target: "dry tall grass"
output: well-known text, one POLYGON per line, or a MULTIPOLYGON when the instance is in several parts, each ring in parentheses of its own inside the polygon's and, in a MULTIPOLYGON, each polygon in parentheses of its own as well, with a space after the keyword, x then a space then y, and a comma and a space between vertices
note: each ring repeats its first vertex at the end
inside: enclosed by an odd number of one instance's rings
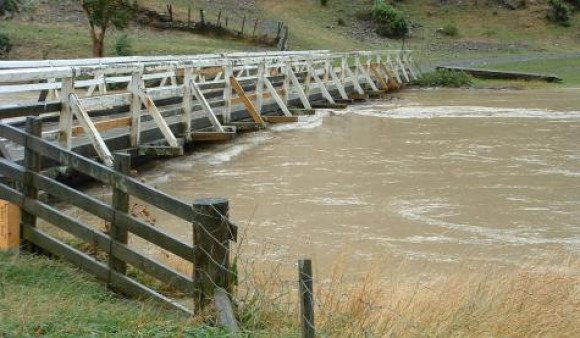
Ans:
MULTIPOLYGON (((322 336, 333 337, 580 337, 580 267, 576 259, 559 267, 531 266, 514 269, 483 267, 470 273, 460 272, 438 277, 436 281, 426 282, 393 279, 387 282, 375 271, 369 273, 358 282, 347 281, 341 264, 337 264, 329 278, 315 280, 315 315, 317 330, 322 336)), ((295 335, 299 330, 299 321, 296 280, 289 277, 280 264, 267 267, 253 260, 240 268, 247 273, 238 289, 238 314, 243 327, 257 335, 272 336, 295 335)))

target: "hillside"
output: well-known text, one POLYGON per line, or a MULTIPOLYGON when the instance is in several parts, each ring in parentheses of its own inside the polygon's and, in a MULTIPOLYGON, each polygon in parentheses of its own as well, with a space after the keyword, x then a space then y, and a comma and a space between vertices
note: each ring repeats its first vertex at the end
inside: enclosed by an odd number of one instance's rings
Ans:
MULTIPOLYGON (((555 53, 567 51, 580 51, 580 14, 574 15, 569 29, 546 21, 547 0, 526 0, 527 8, 511 10, 496 1, 447 1, 449 5, 441 5, 442 1, 405 0, 397 3, 411 23, 411 37, 405 41, 404 47, 415 49, 433 60, 440 60, 452 58, 470 58, 502 54, 555 53), (438 33, 438 29, 449 24, 457 26, 458 36, 448 37, 438 33)), ((290 29, 290 49, 329 49, 336 50, 401 48, 403 41, 379 38, 370 23, 357 19, 357 13, 369 7, 370 0, 330 0, 327 7, 321 6, 319 0, 225 0, 217 1, 195 0, 140 0, 138 5, 164 13, 168 4, 172 5, 174 18, 187 20, 189 6, 192 10, 192 20, 199 20, 199 9, 205 9, 207 20, 216 20, 219 10, 223 11, 222 17, 229 17, 230 26, 239 27, 243 16, 247 16, 246 30, 251 29, 255 19, 265 22, 283 21, 290 29)), ((15 45, 11 59, 35 58, 85 57, 90 55, 90 41, 82 12, 71 0, 30 0, 25 11, 10 19, 0 19, 0 30, 11 37, 15 45)), ((259 46, 231 38, 216 37, 172 31, 163 31, 133 24, 128 31, 133 41, 134 54, 189 54, 207 52, 267 49, 272 47, 259 46)), ((120 34, 112 30, 107 41, 107 54, 114 54, 114 36, 120 34)))

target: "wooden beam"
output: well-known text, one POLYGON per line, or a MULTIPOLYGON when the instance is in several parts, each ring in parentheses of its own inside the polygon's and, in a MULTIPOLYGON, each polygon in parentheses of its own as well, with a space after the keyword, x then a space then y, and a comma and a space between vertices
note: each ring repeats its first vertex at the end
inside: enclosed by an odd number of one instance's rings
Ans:
POLYGON ((132 73, 131 80, 129 87, 129 91, 131 92, 131 101, 130 105, 131 117, 130 127, 131 125, 130 134, 130 141, 132 147, 136 147, 140 144, 141 124, 141 109, 142 103, 139 94, 142 84, 142 71, 136 71, 132 73))
POLYGON ((232 77, 231 75, 230 80, 232 87, 236 92, 242 101, 251 116, 256 123, 264 124, 264 121, 261 116, 259 112, 251 101, 246 94, 244 90, 240 84, 233 75, 232 77))
POLYGON ((340 80, 336 74, 331 64, 329 71, 330 71, 331 78, 333 82, 337 88, 342 99, 348 99, 348 95, 347 95, 343 85, 340 80))
POLYGON ((284 115, 288 116, 292 116, 292 115, 288 109, 282 98, 278 95, 278 93, 270 81, 267 77, 264 77, 264 82, 271 95, 273 96, 276 102, 282 111, 284 115))
MULTIPOLYGON (((104 131, 112 129, 131 126, 132 117, 123 117, 121 118, 113 119, 95 122, 93 122, 95 127, 99 132, 104 131)), ((72 129, 72 135, 75 137, 83 135, 86 132, 82 126, 73 126, 72 129)))
POLYGON ((325 98, 329 103, 334 104, 335 102, 333 98, 329 92, 324 84, 318 76, 315 70, 312 65, 312 61, 308 61, 309 63, 309 72, 312 77, 319 86, 322 93, 325 98))
POLYGON ((139 96, 147 108, 150 114, 163 135, 169 146, 175 148, 179 147, 177 139, 169 127, 167 123, 156 106, 152 98, 143 91, 139 91, 139 96))
POLYGON ((72 77, 62 78, 61 101, 61 107, 59 123, 59 142, 61 146, 67 149, 71 149, 72 145, 72 138, 71 131, 73 118, 73 114, 71 110, 71 96, 74 92, 74 78, 72 77))
POLYGON ((208 102, 200 89, 198 84, 192 79, 192 89, 197 101, 199 102, 202 108, 206 113, 210 122, 218 132, 223 132, 225 131, 223 127, 217 118, 208 102))
POLYGON ((261 115, 263 103, 264 97, 264 79, 266 75, 266 65, 264 60, 262 60, 258 66, 257 81, 255 93, 256 95, 256 108, 261 115))
POLYGON ((193 92, 192 88, 193 72, 193 67, 188 67, 184 70, 183 93, 183 112, 182 116, 183 130, 183 136, 187 144, 191 141, 190 137, 191 125, 191 115, 193 104, 193 92))
POLYGON ((91 120, 88 114, 84 109, 81 104, 76 94, 70 94, 71 101, 72 111, 79 121, 81 125, 85 131, 89 139, 93 145, 99 157, 109 168, 113 165, 113 157, 106 144, 91 120))
POLYGON ((358 60, 357 67, 358 68, 360 72, 362 72, 369 85, 372 89, 374 91, 378 91, 378 89, 367 70, 364 68, 360 62, 360 60, 358 60))
POLYGON ((310 109, 312 108, 310 104, 309 100, 294 72, 292 68, 293 67, 288 67, 288 74, 291 80, 294 87, 297 91, 302 104, 305 109, 310 109))
POLYGON ((372 70, 376 77, 379 81, 384 91, 388 91, 389 87, 387 81, 385 81, 384 77, 379 70, 376 64, 372 64, 371 67, 372 70))
POLYGON ((264 120, 269 123, 275 124, 276 123, 290 123, 297 122, 299 121, 298 116, 264 116, 264 120))

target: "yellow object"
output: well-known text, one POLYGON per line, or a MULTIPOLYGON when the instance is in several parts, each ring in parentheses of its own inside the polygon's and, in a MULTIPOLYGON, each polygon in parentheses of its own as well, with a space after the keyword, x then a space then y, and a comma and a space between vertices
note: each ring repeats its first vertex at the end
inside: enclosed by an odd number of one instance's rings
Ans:
POLYGON ((4 251, 16 248, 20 245, 20 207, 3 200, 0 200, 0 250, 4 251))

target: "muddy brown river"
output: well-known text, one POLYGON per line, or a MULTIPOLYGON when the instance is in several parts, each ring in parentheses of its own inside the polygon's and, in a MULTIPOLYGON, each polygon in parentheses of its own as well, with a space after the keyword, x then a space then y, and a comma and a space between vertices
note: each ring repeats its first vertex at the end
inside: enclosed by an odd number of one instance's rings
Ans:
MULTIPOLYGON (((408 90, 397 93, 389 100, 368 101, 343 111, 323 111, 296 124, 277 125, 270 131, 244 135, 233 143, 202 148, 188 156, 155 163, 141 173, 146 182, 186 200, 202 197, 222 196, 230 199, 232 217, 247 234, 245 245, 256 248, 268 244, 265 251, 246 250, 248 256, 262 251, 272 260, 292 260, 303 255, 312 258, 319 271, 328 269, 338 260, 344 260, 348 271, 363 273, 373 266, 387 270, 404 265, 412 272, 478 266, 482 263, 509 266, 550 258, 555 253, 580 253, 580 89, 555 90, 408 90)), ((171 232, 180 235, 185 224, 164 223, 171 232)))

